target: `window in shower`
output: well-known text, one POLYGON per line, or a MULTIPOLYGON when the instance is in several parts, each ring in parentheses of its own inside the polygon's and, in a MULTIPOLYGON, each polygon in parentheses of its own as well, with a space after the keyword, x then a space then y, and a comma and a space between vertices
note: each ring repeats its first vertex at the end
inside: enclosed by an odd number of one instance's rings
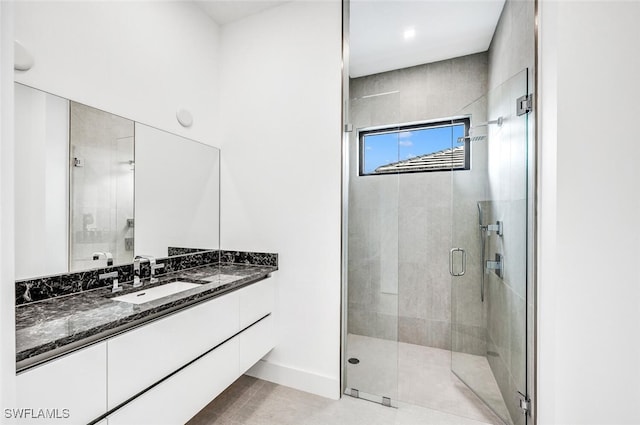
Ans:
POLYGON ((359 134, 359 151, 360 165, 359 176, 420 172, 463 170, 470 170, 469 118, 456 118, 436 121, 390 126, 361 130, 359 134))

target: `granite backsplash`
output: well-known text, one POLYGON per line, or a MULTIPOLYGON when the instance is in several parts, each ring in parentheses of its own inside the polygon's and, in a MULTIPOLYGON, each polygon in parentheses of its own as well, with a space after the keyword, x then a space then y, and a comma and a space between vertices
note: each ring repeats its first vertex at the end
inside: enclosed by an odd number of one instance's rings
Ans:
MULTIPOLYGON (((99 275, 105 273, 117 271, 120 283, 127 283, 133 280, 133 263, 115 266, 94 269, 77 272, 47 276, 16 281, 15 286, 15 292, 16 306, 20 305, 73 294, 112 285, 112 279, 100 280, 99 275)), ((164 268, 156 270, 156 275, 161 276, 165 274, 210 264, 237 264, 278 267, 278 254, 221 250, 211 250, 205 251, 193 248, 170 247, 169 252, 172 256, 156 259, 157 264, 165 264, 164 268)), ((148 262, 142 262, 141 267, 141 278, 149 278, 150 270, 148 262)))

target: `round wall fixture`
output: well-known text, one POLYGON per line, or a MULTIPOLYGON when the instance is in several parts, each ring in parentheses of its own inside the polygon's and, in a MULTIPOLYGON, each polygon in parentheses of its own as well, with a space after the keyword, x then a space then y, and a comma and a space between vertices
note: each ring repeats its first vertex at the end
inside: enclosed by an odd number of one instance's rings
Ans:
POLYGON ((176 114, 177 119, 180 124, 184 127, 190 127, 193 123, 193 118, 190 112, 184 109, 179 109, 176 114))
POLYGON ((33 67, 34 63, 34 59, 32 55, 28 51, 18 40, 14 40, 14 69, 21 71, 28 71, 33 67))

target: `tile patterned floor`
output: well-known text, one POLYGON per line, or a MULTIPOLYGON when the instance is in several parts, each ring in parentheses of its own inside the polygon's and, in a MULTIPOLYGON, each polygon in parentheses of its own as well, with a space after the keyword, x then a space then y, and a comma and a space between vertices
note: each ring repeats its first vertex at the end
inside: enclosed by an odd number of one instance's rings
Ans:
MULTIPOLYGON (((339 400, 332 400, 247 376, 240 378, 189 421, 187 425, 503 425, 502 421, 479 400, 451 371, 451 351, 354 335, 348 335, 348 357, 357 357, 361 362, 357 365, 347 365, 347 384, 367 392, 389 396, 399 401, 397 408, 391 408, 367 401, 346 396, 339 400)), ((479 356, 457 357, 458 367, 466 366, 465 376, 472 377, 483 386, 482 391, 502 399, 486 359, 479 356)))
POLYGON ((400 403, 398 408, 391 408, 346 396, 339 400, 332 400, 254 378, 245 375, 240 378, 189 421, 186 425, 486 425, 486 423, 418 406, 400 403))

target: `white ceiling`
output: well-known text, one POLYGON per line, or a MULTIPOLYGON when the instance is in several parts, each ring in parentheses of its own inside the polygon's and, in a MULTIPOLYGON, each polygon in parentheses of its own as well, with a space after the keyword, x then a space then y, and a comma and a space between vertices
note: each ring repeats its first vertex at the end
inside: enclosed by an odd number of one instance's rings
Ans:
POLYGON ((484 51, 488 49, 504 4, 504 0, 419 0, 415 1, 395 0, 352 0, 350 18, 350 77, 358 77, 438 61, 484 51), (403 34, 409 28, 415 28, 415 38, 405 41, 403 34))
POLYGON ((220 25, 223 25, 249 16, 270 8, 275 7, 288 2, 286 1, 258 0, 195 0, 195 3, 199 6, 215 21, 220 25))
MULTIPOLYGON (((358 77, 447 59, 484 51, 488 49, 505 1, 500 0, 351 0, 350 23, 350 77, 358 77), (407 42, 402 35, 409 27, 415 29, 415 37, 407 42)), ((218 24, 223 25, 280 5, 289 1, 259 0, 194 0, 218 24)))

